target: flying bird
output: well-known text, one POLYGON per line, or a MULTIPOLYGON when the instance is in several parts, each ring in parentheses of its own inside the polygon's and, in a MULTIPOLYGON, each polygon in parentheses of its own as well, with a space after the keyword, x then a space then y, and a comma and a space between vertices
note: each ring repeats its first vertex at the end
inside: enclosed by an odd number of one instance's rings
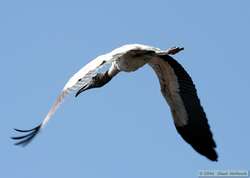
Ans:
POLYGON ((36 135, 43 129, 64 99, 70 93, 75 92, 76 97, 81 93, 89 89, 101 87, 108 83, 110 80, 120 72, 131 72, 135 71, 146 64, 150 65, 158 77, 162 94, 170 108, 175 126, 178 132, 184 140, 192 146, 194 150, 203 155, 212 161, 217 161, 218 156, 215 150, 216 146, 206 115, 200 103, 195 86, 190 76, 181 65, 172 56, 185 48, 175 47, 164 50, 150 46, 138 44, 128 44, 115 49, 108 53, 97 57, 86 65, 70 78, 64 87, 41 124, 30 130, 26 130, 14 129, 18 132, 25 133, 21 136, 13 137, 11 138, 18 141, 14 144, 24 146, 31 142, 36 135), (106 65, 107 69, 103 71, 106 65))

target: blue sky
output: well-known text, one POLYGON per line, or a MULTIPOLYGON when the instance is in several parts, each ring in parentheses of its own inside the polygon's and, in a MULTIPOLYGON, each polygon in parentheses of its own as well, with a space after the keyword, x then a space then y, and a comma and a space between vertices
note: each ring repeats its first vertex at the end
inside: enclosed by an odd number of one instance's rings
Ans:
POLYGON ((9 178, 22 177, 29 178, 77 177, 100 178, 136 178, 197 177, 199 169, 250 169, 249 119, 250 83, 249 59, 250 5, 249 1, 214 1, 169 1, 165 0, 145 1, 117 1, 113 0, 99 1, 27 1, 0 1, 0 27, 1 101, 1 113, 0 136, 1 144, 0 177, 9 178), (174 127, 169 109, 160 92, 158 81, 151 68, 147 66, 133 73, 122 73, 103 88, 89 91, 77 98, 68 97, 46 128, 30 145, 24 148, 14 146, 10 137, 15 135, 13 128, 29 129, 35 126, 43 119, 57 95, 71 75, 92 59, 117 47, 129 43, 139 43, 151 45, 164 49, 174 46, 184 46, 185 50, 175 57, 191 75, 197 87, 199 96, 207 114, 218 147, 219 163, 211 162, 197 153, 181 139, 174 127))

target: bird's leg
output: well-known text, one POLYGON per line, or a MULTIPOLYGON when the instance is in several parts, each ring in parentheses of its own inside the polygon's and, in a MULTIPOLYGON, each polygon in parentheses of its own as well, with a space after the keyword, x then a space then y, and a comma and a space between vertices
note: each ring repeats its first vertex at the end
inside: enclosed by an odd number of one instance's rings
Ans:
POLYGON ((182 47, 171 47, 173 48, 169 48, 166 53, 169 55, 174 55, 183 50, 185 49, 182 47))
POLYGON ((91 81, 84 86, 76 93, 75 97, 76 97, 81 93, 89 89, 94 88, 98 88, 103 86, 109 82, 119 71, 116 67, 117 66, 112 65, 110 69, 104 73, 99 73, 95 76, 93 77, 91 81))

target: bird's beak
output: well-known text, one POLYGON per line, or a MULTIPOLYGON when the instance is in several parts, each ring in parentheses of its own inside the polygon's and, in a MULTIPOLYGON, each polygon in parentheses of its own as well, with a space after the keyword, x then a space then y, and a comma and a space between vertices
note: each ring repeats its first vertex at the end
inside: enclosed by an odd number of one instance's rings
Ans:
POLYGON ((75 98, 76 97, 83 92, 89 89, 94 88, 94 85, 90 84, 88 84, 84 86, 75 94, 75 98))
POLYGON ((112 78, 113 77, 108 75, 110 74, 107 72, 103 73, 99 73, 94 77, 92 79, 90 82, 91 83, 89 83, 84 86, 76 93, 75 97, 76 97, 81 93, 89 89, 95 88, 99 88, 103 86, 109 82, 112 78))
POLYGON ((103 86, 111 80, 111 76, 110 78, 107 71, 106 73, 102 74, 98 73, 100 74, 98 74, 94 77, 93 77, 92 81, 84 86, 76 93, 75 97, 76 97, 81 93, 89 89, 102 87, 103 86))

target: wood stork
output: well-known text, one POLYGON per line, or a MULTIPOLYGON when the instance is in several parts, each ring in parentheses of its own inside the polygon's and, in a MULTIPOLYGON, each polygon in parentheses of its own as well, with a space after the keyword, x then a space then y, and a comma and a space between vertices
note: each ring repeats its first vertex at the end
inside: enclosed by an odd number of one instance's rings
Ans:
POLYGON ((177 47, 171 48, 167 50, 160 50, 159 48, 138 44, 129 44, 115 49, 109 53, 99 56, 90 62, 70 78, 59 95, 41 124, 34 128, 29 130, 25 130, 15 129, 16 131, 26 133, 25 135, 11 138, 19 141, 14 144, 25 146, 41 131, 62 102, 66 95, 76 90, 76 97, 82 92, 92 88, 102 87, 121 71, 128 72, 134 71, 148 63, 152 67, 159 79, 162 94, 166 100, 170 108, 176 129, 184 140, 188 143, 199 153, 213 161, 217 161, 218 156, 215 150, 216 145, 211 132, 206 115, 201 105, 194 85, 190 76, 180 64, 169 55, 173 55, 184 49, 177 47), (100 73, 100 69, 108 65, 109 69, 100 73))

